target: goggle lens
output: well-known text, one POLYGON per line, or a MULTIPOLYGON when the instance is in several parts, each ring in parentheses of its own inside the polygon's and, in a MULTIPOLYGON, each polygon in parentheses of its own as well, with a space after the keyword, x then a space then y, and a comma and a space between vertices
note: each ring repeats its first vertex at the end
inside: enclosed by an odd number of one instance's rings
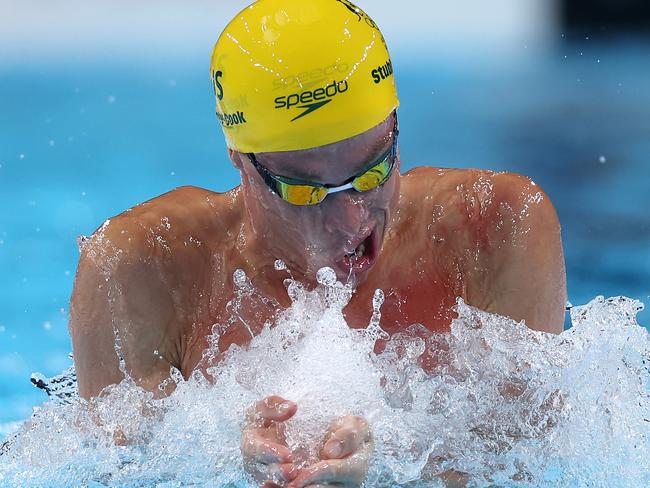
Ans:
POLYGON ((390 159, 390 154, 385 160, 370 169, 366 172, 354 179, 352 182, 353 187, 358 191, 362 192, 374 189, 380 186, 388 177, 390 173, 392 165, 390 159))
POLYGON ((294 185, 276 181, 277 190, 282 199, 294 205, 306 206, 307 205, 315 205, 321 203, 327 195, 328 191, 327 187, 320 187, 308 185, 294 185))

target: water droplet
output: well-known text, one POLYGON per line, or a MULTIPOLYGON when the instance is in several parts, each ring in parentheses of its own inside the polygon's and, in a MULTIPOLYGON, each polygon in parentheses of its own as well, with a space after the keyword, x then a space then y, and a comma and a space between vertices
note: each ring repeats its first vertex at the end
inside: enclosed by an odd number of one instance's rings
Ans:
POLYGON ((329 267, 324 267, 318 270, 316 278, 318 283, 325 286, 332 286, 336 283, 337 279, 335 271, 329 267))
POLYGON ((287 268, 286 264, 281 260, 279 259, 274 262, 274 268, 279 271, 286 270, 287 268))
POLYGON ((383 290, 379 289, 376 289, 374 293, 373 300, 373 310, 378 311, 379 311, 385 300, 385 296, 383 290))
POLYGON ((235 285, 236 286, 241 289, 241 288, 245 288, 247 285, 247 277, 245 272, 241 269, 237 269, 233 274, 233 281, 235 285))
POLYGON ((184 382, 184 378, 180 370, 175 367, 171 367, 170 370, 170 376, 173 381, 177 384, 183 383, 184 382))

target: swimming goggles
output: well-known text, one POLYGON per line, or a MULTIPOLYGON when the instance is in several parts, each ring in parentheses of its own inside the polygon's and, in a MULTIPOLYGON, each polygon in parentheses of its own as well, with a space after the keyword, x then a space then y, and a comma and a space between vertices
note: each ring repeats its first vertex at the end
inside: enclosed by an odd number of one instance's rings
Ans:
POLYGON ((349 179, 342 186, 325 185, 318 183, 276 175, 259 163, 253 153, 248 153, 248 157, 269 188, 283 200, 293 205, 302 206, 307 206, 320 204, 328 194, 354 189, 359 192, 364 192, 380 187, 390 176, 396 163, 398 127, 396 117, 393 140, 390 148, 377 159, 364 168, 361 172, 349 179))

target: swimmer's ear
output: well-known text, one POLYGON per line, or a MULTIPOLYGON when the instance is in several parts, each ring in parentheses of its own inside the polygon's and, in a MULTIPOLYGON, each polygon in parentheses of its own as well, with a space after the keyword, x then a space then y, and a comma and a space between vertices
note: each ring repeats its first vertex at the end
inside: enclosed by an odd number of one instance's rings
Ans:
POLYGON ((228 155, 236 169, 241 170, 243 165, 242 158, 243 154, 230 148, 228 148, 228 155))

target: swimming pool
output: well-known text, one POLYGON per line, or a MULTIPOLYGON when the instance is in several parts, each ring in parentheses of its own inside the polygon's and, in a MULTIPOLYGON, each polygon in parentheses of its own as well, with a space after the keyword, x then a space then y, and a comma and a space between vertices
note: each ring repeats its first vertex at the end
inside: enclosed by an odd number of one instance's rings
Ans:
MULTIPOLYGON (((223 192, 237 184, 238 176, 227 160, 224 144, 212 109, 213 101, 205 58, 176 59, 163 66, 111 62, 104 64, 44 62, 40 65, 0 64, 0 77, 3 94, 0 116, 0 334, 0 426, 24 419, 45 397, 28 383, 31 371, 54 375, 68 366, 70 345, 66 327, 67 308, 77 259, 76 236, 91 233, 107 217, 179 185, 192 184, 223 192)), ((547 191, 557 207, 563 229, 570 300, 582 304, 597 295, 627 295, 647 302, 650 297, 650 206, 648 158, 650 154, 650 46, 645 38, 602 42, 586 40, 577 43, 559 42, 548 51, 523 51, 511 61, 469 56, 430 56, 396 51, 393 55, 401 102, 401 149, 405 170, 420 164, 516 171, 530 176, 547 191)), ((639 315, 641 324, 650 323, 648 311, 639 315)))

